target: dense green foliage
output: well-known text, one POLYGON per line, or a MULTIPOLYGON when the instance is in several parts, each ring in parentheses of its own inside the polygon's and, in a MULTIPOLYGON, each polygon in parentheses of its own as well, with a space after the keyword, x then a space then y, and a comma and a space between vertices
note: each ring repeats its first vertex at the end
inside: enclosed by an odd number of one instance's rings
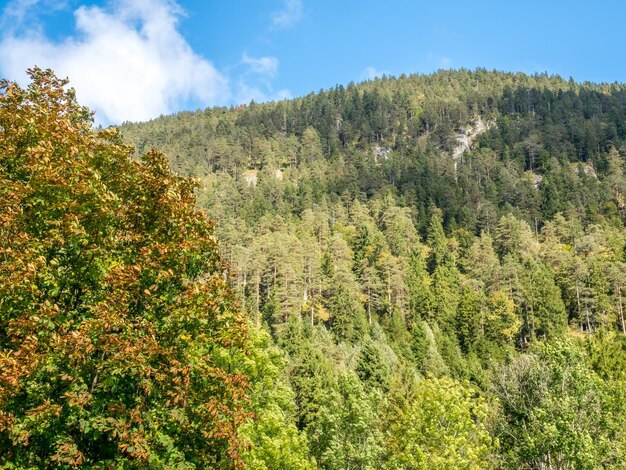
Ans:
MULTIPOLYGON (((626 286, 625 221, 626 88, 620 85, 578 84, 555 76, 512 74, 476 70, 379 79, 280 102, 182 113, 149 122, 122 126, 122 135, 142 152, 152 146, 164 149, 175 171, 199 178, 198 202, 217 223, 222 253, 229 263, 231 284, 252 321, 268 331, 283 358, 272 366, 277 385, 263 396, 283 405, 257 408, 256 432, 246 431, 257 445, 250 468, 269 468, 277 445, 304 438, 308 456, 321 468, 623 468, 626 464, 623 429, 626 422, 626 350, 623 291, 626 286), (266 442, 257 432, 277 421, 288 423, 289 431, 266 442)), ((305 468, 312 461, 292 451, 284 468, 305 468)))
POLYGON ((26 90, 6 81, 0 84, 0 468, 242 468, 240 425, 250 419, 248 367, 250 347, 245 316, 241 314, 224 277, 211 222, 196 208, 192 181, 170 174, 163 154, 151 150, 139 163, 129 159, 134 149, 122 143, 115 128, 94 133, 90 113, 76 103, 74 96, 50 71, 31 70, 32 83, 26 90))
POLYGON ((181 114, 121 127, 123 137, 137 147, 137 157, 114 130, 93 131, 89 114, 50 72, 35 70, 28 90, 3 81, 0 96, 0 468, 224 468, 242 466, 253 469, 626 468, 626 328, 623 292, 626 287, 626 175, 626 89, 619 85, 576 84, 558 77, 463 71, 377 80, 281 102, 181 114), (153 146, 164 149, 175 172, 198 178, 198 186, 169 172, 165 159, 153 146), (215 228, 193 204, 201 206, 217 223, 215 228))

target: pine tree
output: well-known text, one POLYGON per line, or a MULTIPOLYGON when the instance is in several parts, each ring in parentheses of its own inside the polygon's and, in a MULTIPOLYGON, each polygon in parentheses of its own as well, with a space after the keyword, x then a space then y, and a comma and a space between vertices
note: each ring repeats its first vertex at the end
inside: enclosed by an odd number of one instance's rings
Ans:
POLYGON ((409 259, 406 281, 408 292, 408 305, 409 317, 407 321, 408 325, 417 325, 421 319, 432 318, 434 305, 434 299, 432 298, 431 283, 432 282, 427 270, 426 261, 420 248, 414 248, 409 259))
POLYGON ((382 449, 382 433, 377 427, 378 418, 376 402, 380 398, 368 396, 357 376, 351 372, 339 376, 338 387, 329 394, 322 408, 318 429, 312 435, 312 450, 321 468, 335 469, 339 470, 349 468, 372 469, 379 468, 382 449))
POLYGON ((472 388, 446 378, 442 379, 429 378, 419 382, 415 393, 410 402, 404 403, 402 407, 396 407, 389 419, 391 423, 387 433, 387 456, 386 467, 396 469, 413 468, 418 469, 441 468, 466 468, 475 469, 492 467, 490 458, 495 446, 487 428, 488 408, 484 400, 475 397, 472 388))
POLYGON ((456 315, 456 332, 461 346, 465 352, 469 351, 475 341, 484 335, 482 321, 482 317, 485 301, 484 296, 481 292, 470 286, 466 286, 463 291, 460 300, 456 315))

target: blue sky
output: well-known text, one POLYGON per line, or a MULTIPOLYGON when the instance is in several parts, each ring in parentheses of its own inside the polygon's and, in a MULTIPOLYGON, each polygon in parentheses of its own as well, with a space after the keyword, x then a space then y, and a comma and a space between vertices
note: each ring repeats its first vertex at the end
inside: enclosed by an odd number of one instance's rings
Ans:
POLYGON ((511 71, 555 73, 581 81, 626 81, 626 29, 622 26, 626 13, 626 2, 599 0, 592 4, 575 1, 491 1, 327 0, 229 0, 216 1, 120 0, 92 1, 65 0, 11 0, 0 4, 0 75, 25 83, 24 69, 34 65, 53 68, 59 75, 68 76, 77 90, 79 100, 96 111, 96 121, 105 124, 147 119, 180 110, 299 96, 328 87, 374 77, 381 74, 426 73, 442 68, 479 67, 511 71))

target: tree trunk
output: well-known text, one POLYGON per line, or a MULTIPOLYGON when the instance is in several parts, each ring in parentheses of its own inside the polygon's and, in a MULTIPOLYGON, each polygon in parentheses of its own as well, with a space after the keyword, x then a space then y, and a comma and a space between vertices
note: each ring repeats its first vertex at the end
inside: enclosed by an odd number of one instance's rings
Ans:
POLYGON ((580 296, 579 287, 577 281, 576 284, 576 294, 578 313, 579 323, 581 331, 584 331, 582 317, 581 313, 580 296))
POLYGON ((619 306, 618 304, 620 320, 623 334, 626 335, 626 326, 624 318, 623 308, 623 304, 621 294, 621 288, 618 284, 617 289, 617 290, 619 301, 619 306))
POLYGON ((257 274, 256 283, 256 324, 258 328, 260 325, 260 276, 261 275, 257 274))
POLYGON ((368 286, 368 317, 369 325, 372 325, 371 305, 371 288, 372 287, 368 286))

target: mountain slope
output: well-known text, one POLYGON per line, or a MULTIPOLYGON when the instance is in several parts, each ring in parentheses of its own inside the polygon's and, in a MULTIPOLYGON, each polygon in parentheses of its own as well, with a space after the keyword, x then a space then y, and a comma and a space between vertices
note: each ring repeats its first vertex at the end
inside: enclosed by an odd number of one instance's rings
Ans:
MULTIPOLYGON (((322 468, 358 467, 427 468, 435 454, 439 468, 567 468, 623 467, 626 461, 623 439, 626 349, 623 293, 626 288, 625 219, 626 88, 617 84, 580 84, 553 76, 463 70, 370 81, 325 91, 294 100, 185 113, 121 127, 123 135, 143 153, 152 145, 164 149, 175 171, 199 178, 198 202, 216 222, 223 255, 230 263, 229 281, 252 322, 269 332, 283 359, 282 375, 292 394, 290 411, 283 417, 306 438, 310 457, 322 468)), ((271 461, 268 443, 257 432, 254 463, 271 461)))

